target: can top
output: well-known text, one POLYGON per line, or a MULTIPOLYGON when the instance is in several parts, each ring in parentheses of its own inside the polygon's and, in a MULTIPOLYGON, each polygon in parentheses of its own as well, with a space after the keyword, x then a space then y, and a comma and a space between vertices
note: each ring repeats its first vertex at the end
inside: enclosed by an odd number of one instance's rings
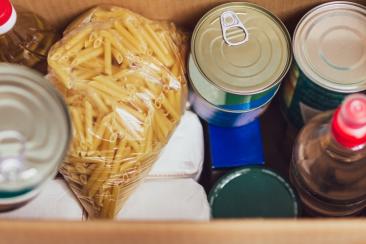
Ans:
POLYGON ((277 174, 272 171, 260 166, 256 167, 252 166, 233 171, 219 179, 219 180, 209 194, 209 200, 213 218, 232 218, 255 217, 296 217, 298 214, 298 206, 295 194, 286 181, 277 174))
POLYGON ((246 3, 230 3, 221 5, 213 9, 204 15, 196 26, 192 36, 191 48, 194 60, 199 70, 205 78, 214 85, 221 89, 231 93, 245 95, 258 93, 273 86, 281 80, 288 70, 292 59, 289 34, 282 22, 268 11, 254 4, 246 3))
POLYGON ((366 7, 355 3, 347 2, 331 2, 319 6, 313 9, 306 14, 299 23, 295 31, 293 41, 293 50, 296 62, 302 71, 315 83, 327 89, 338 92, 349 93, 361 91, 366 89, 366 7))
POLYGON ((69 116, 64 102, 62 98, 52 85, 38 73, 28 68, 18 65, 14 65, 2 63, 0 66, 0 112, 1 116, 0 131, 0 198, 4 198, 13 197, 24 194, 39 186, 43 182, 49 178, 54 177, 63 158, 66 154, 71 136, 71 126, 69 116))

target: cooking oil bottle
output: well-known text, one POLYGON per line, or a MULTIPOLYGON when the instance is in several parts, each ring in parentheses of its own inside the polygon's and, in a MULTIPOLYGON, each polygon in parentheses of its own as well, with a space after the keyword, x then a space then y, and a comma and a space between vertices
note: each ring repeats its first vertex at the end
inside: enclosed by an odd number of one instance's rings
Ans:
POLYGON ((43 19, 33 13, 25 11, 16 11, 13 6, 10 0, 0 0, 0 62, 5 62, 22 64, 32 68, 36 68, 40 70, 44 69, 47 54, 50 48, 57 38, 56 32, 55 32, 47 25, 43 19))
POLYGON ((355 215, 361 211, 366 205, 366 95, 354 94, 347 97, 342 104, 335 112, 331 111, 319 115, 310 121, 303 129, 300 133, 294 148, 292 162, 290 172, 290 177, 303 203, 305 211, 312 215, 337 217, 355 215))

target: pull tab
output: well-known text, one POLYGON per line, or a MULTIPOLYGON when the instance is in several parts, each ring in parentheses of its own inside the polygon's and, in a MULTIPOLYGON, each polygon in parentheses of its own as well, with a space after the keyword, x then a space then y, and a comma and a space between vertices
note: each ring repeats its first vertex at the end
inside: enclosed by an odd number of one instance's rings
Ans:
POLYGON ((0 182, 8 181, 16 181, 19 175, 23 169, 25 154, 25 144, 26 142, 24 136, 16 131, 11 130, 7 131, 0 131, 0 145, 4 143, 8 143, 14 146, 15 148, 11 155, 8 150, 6 151, 7 155, 0 151, 0 182))
POLYGON ((230 46, 234 46, 238 45, 243 44, 249 40, 249 34, 247 30, 241 22, 237 15, 232 11, 224 11, 226 12, 222 13, 220 18, 221 20, 221 25, 224 41, 230 46), (236 42, 231 42, 228 37, 227 34, 228 30, 234 28, 240 28, 245 36, 243 40, 236 42))

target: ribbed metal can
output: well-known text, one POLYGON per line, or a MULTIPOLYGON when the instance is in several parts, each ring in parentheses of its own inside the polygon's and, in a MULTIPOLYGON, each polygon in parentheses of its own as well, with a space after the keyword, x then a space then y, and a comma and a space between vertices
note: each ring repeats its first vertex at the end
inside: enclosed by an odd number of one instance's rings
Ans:
POLYGON ((324 3, 309 11, 300 21, 295 30, 293 38, 293 45, 294 61, 288 77, 284 84, 281 96, 282 98, 282 107, 285 114, 291 124, 299 129, 309 120, 318 113, 338 107, 345 97, 351 93, 362 92, 366 90, 366 7, 352 2, 337 2, 324 3))
POLYGON ((191 97, 191 103, 197 114, 210 123, 219 126, 241 126, 250 122, 261 114, 278 91, 281 81, 290 67, 292 60, 290 38, 287 30, 281 21, 267 10, 254 4, 238 2, 219 5, 204 15, 196 26, 192 36, 191 45, 191 52, 188 62, 188 72, 192 90, 191 97))
POLYGON ((0 168, 0 211, 8 210, 23 205, 37 195, 46 181, 54 177, 57 173, 59 166, 67 152, 71 136, 71 124, 67 108, 62 98, 53 86, 40 74, 28 68, 22 66, 0 63, 0 168))

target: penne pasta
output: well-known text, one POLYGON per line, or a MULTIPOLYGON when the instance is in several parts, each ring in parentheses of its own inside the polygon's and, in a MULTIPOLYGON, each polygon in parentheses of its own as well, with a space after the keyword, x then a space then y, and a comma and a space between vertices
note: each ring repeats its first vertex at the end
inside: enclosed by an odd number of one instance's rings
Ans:
POLYGON ((116 36, 113 35, 109 32, 104 30, 99 33, 105 38, 105 39, 111 42, 112 46, 116 48, 122 55, 123 57, 127 55, 128 53, 128 51, 126 49, 119 40, 117 40, 116 36))
POLYGON ((123 23, 130 33, 132 33, 135 38, 137 40, 139 47, 143 50, 141 51, 146 52, 147 48, 147 45, 139 31, 135 26, 133 23, 135 19, 127 18, 123 21, 123 23))
POLYGON ((98 112, 102 113, 103 114, 108 113, 108 108, 107 106, 102 99, 100 95, 97 94, 99 93, 94 92, 90 92, 89 95, 94 106, 98 108, 98 112))
POLYGON ((92 59, 97 57, 103 53, 103 49, 101 48, 89 48, 80 52, 78 55, 71 63, 72 66, 76 66, 86 62, 92 59))
POLYGON ((114 30, 110 30, 111 34, 118 40, 122 40, 120 41, 122 42, 124 47, 130 52, 132 52, 136 54, 137 53, 139 53, 138 49, 135 48, 133 44, 132 44, 128 41, 123 38, 118 31, 114 30))
POLYGON ((168 134, 169 134, 170 128, 172 125, 172 123, 161 113, 157 112, 156 115, 156 126, 160 129, 164 136, 164 138, 167 138, 168 134))
POLYGON ((169 115, 171 115, 173 120, 176 121, 179 119, 179 115, 174 107, 166 97, 164 94, 161 94, 162 100, 162 107, 167 111, 169 115))
POLYGON ((83 38, 84 38, 89 34, 91 33, 93 29, 91 25, 89 25, 81 31, 76 35, 71 38, 67 43, 66 41, 65 48, 66 50, 70 49, 76 44, 80 42, 83 42, 83 38))
POLYGON ((163 52, 159 47, 158 45, 147 32, 146 29, 146 27, 144 26, 145 28, 141 28, 140 31, 141 35, 147 43, 150 48, 151 48, 158 59, 159 61, 167 67, 171 67, 172 66, 174 61, 169 57, 163 53, 163 52))
POLYGON ((102 46, 103 42, 103 38, 100 36, 96 38, 93 43, 93 48, 98 48, 102 46))
POLYGON ((185 49, 184 36, 174 28, 162 23, 151 21, 120 7, 97 7, 69 27, 63 39, 53 47, 49 53, 49 76, 64 96, 69 107, 73 125, 73 138, 68 155, 59 169, 91 218, 113 218, 140 181, 148 172, 179 121, 187 93, 183 53, 185 49))
POLYGON ((117 49, 113 48, 112 49, 112 54, 117 63, 118 64, 122 64, 123 60, 124 60, 123 56, 117 49))
MULTIPOLYGON (((89 82, 88 84, 96 89, 97 89, 103 92, 108 95, 113 97, 117 99, 121 97, 122 96, 126 95, 127 97, 128 93, 127 95, 123 90, 119 88, 116 91, 113 87, 115 86, 110 84, 109 85, 109 86, 106 85, 96 81, 91 81, 93 82, 89 82)), ((105 83, 107 83, 106 81, 105 83)))
POLYGON ((180 78, 181 73, 182 72, 178 69, 182 66, 179 61, 176 61, 174 65, 172 67, 171 71, 174 76, 178 79, 180 78))
POLYGON ((118 105, 118 109, 121 109, 125 111, 130 114, 137 119, 142 122, 143 120, 144 122, 145 116, 141 111, 137 111, 129 106, 130 105, 127 105, 123 103, 119 103, 118 105))
POLYGON ((66 56, 71 57, 77 55, 78 52, 81 51, 82 47, 83 49, 83 44, 84 43, 80 42, 76 44, 70 49, 66 52, 65 53, 63 56, 66 56))
POLYGON ((67 89, 71 89, 72 87, 72 82, 70 78, 69 77, 68 73, 66 72, 64 67, 63 67, 59 64, 52 62, 49 63, 49 64, 52 68, 59 81, 61 81, 61 82, 67 89))
POLYGON ((111 43, 107 38, 104 43, 104 64, 105 72, 107 75, 111 75, 112 73, 112 52, 111 43))
POLYGON ((132 47, 133 45, 133 50, 137 52, 137 53, 141 52, 140 47, 138 44, 138 40, 135 39, 128 31, 128 30, 123 27, 119 22, 120 21, 115 21, 114 24, 114 26, 117 31, 122 37, 127 42, 125 43, 129 43, 132 47))
MULTIPOLYGON (((154 31, 151 24, 145 24, 144 26, 147 32, 152 38, 156 44, 157 44, 159 48, 165 55, 170 56, 171 56, 170 47, 169 45, 166 45, 163 43, 158 35, 158 33, 155 29, 154 31)), ((173 59, 173 57, 169 57, 172 59, 173 59)))
POLYGON ((84 129, 82 123, 81 113, 79 112, 77 108, 71 107, 70 109, 73 121, 73 123, 76 128, 76 132, 77 132, 76 136, 79 138, 81 146, 85 145, 85 138, 84 129))
POLYGON ((100 73, 100 71, 98 69, 94 70, 88 70, 78 69, 80 70, 75 70, 73 73, 74 76, 76 81, 81 80, 89 80, 96 76, 96 75, 100 73))
POLYGON ((93 143, 93 123, 92 106, 86 99, 85 104, 85 128, 86 142, 89 148, 90 147, 91 147, 93 143))

